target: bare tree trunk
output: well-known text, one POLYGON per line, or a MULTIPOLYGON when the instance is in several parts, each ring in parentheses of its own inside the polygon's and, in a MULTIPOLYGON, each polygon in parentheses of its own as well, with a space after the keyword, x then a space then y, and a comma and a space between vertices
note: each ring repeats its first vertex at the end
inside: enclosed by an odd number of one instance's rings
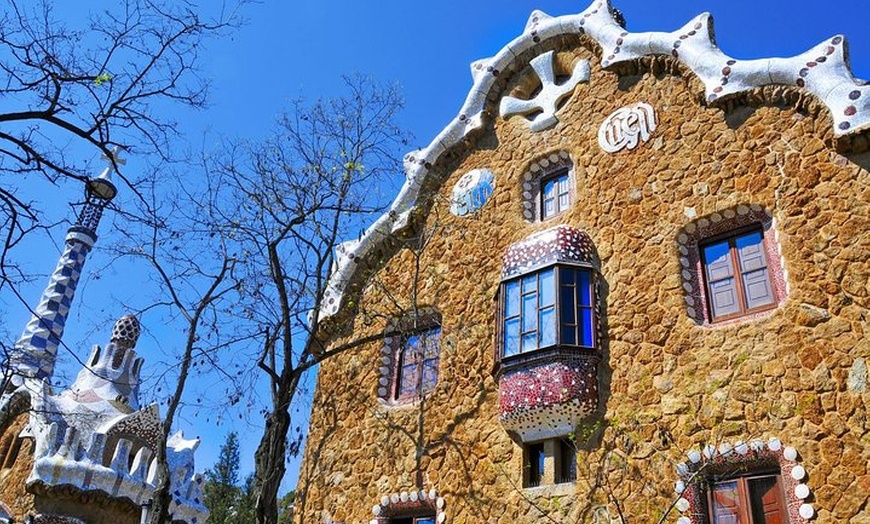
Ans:
POLYGON ((271 413, 267 419, 265 431, 255 454, 255 476, 256 494, 255 513, 258 524, 276 524, 278 517, 277 507, 278 493, 285 471, 287 438, 290 427, 290 416, 286 410, 278 410, 271 413))

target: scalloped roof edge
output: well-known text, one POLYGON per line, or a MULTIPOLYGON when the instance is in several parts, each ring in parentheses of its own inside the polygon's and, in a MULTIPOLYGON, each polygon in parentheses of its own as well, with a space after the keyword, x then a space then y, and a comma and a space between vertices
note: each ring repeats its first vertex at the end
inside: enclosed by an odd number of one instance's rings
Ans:
POLYGON ((532 12, 522 34, 510 42, 492 57, 471 63, 473 84, 458 114, 425 148, 410 152, 404 158, 406 180, 388 211, 380 217, 356 240, 345 242, 338 246, 332 270, 318 315, 320 321, 330 317, 339 311, 348 284, 356 277, 357 261, 366 257, 406 226, 430 169, 444 153, 484 124, 487 97, 501 72, 507 70, 522 53, 555 37, 566 35, 587 35, 598 43, 602 51, 601 64, 604 68, 651 55, 671 55, 688 67, 704 84, 707 102, 713 103, 725 97, 768 85, 794 86, 814 95, 828 108, 832 117, 835 137, 857 134, 870 128, 870 85, 853 77, 849 63, 845 37, 837 34, 795 57, 737 60, 723 53, 715 44, 712 15, 703 12, 676 31, 632 33, 620 26, 614 15, 610 0, 595 0, 580 14, 553 17, 537 10, 532 12))

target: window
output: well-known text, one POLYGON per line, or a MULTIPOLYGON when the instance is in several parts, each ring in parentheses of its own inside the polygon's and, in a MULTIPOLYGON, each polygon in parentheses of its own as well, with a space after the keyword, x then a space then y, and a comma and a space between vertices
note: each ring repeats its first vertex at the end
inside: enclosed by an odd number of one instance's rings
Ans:
POLYGON ((436 520, 434 515, 429 515, 425 516, 411 517, 394 518, 390 519, 390 524, 435 524, 436 520))
POLYGON ((711 482, 708 494, 709 517, 711 524, 774 524, 787 523, 789 519, 785 504, 780 475, 773 473, 768 473, 711 482))
POLYGON ((538 443, 526 444, 524 452, 524 487, 537 487, 541 485, 543 481, 545 466, 545 449, 543 441, 538 443))
POLYGON ((593 315, 594 294, 591 269, 562 265, 556 265, 506 281, 502 285, 503 306, 502 343, 502 356, 508 357, 556 346, 595 347, 593 315))
POLYGON ((557 455, 555 477, 555 483, 566 483, 576 481, 577 463, 576 456, 576 449, 573 443, 568 440, 563 438, 556 441, 557 455))
POLYGON ((713 321, 724 320, 771 308, 775 305, 774 291, 764 247, 762 230, 756 227, 709 240, 700 245, 704 278, 708 299, 709 314, 713 321))
POLYGON ((434 389, 438 378, 441 328, 437 326, 395 338, 399 345, 396 352, 396 363, 393 395, 392 400, 406 400, 418 398, 434 389))
POLYGON ((563 169, 553 174, 545 177, 541 180, 540 198, 541 219, 545 220, 566 211, 570 205, 570 182, 568 169, 563 169))
POLYGON ((577 469, 576 450, 573 444, 565 438, 556 438, 533 443, 525 444, 523 452, 523 487, 532 488, 548 484, 558 484, 575 482, 577 469))
POLYGON ((575 185, 575 168, 567 151, 557 151, 541 157, 531 163, 522 176, 522 214, 524 219, 530 222, 548 220, 568 210, 572 204, 575 185))

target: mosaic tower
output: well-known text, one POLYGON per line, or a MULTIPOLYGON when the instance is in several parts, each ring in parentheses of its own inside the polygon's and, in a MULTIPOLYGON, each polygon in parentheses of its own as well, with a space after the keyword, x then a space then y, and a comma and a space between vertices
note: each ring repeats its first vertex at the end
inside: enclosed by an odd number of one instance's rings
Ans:
POLYGON ((7 368, 11 376, 7 388, 15 388, 23 384, 23 377, 47 379, 52 376, 58 349, 69 312, 85 261, 97 238, 96 231, 105 208, 118 192, 111 180, 112 162, 124 164, 125 160, 118 158, 118 148, 112 158, 102 157, 110 163, 98 177, 89 180, 86 186, 86 200, 76 222, 67 233, 63 252, 38 304, 10 356, 7 368))

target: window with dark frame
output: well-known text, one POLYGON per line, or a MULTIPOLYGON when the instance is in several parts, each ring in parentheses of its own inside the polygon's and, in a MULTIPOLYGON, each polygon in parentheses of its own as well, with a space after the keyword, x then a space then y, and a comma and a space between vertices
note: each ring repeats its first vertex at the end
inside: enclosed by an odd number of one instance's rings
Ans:
POLYGON ((576 481, 577 471, 577 459, 576 448, 572 442, 563 438, 556 441, 557 458, 556 462, 555 479, 555 483, 567 483, 576 481))
POLYGON ((569 169, 565 168, 543 177, 540 182, 540 215, 542 221, 562 213, 570 207, 571 203, 570 180, 569 169))
POLYGON ((706 240, 700 246, 704 282, 707 294, 710 318, 714 321, 726 320, 769 309, 775 306, 775 298, 771 276, 763 243, 764 239, 760 225, 706 240))
POLYGON ((393 518, 389 519, 391 524, 435 524, 436 520, 434 515, 428 515, 424 516, 410 517, 393 518))
POLYGON ((437 384, 440 359, 440 343, 441 329, 439 325, 424 330, 415 332, 398 338, 400 343, 396 356, 395 382, 393 400, 405 400, 417 398, 433 390, 437 384))
POLYGON ((545 451, 543 442, 538 442, 525 445, 524 452, 524 472, 523 485, 527 488, 540 486, 543 481, 545 462, 545 451))
POLYGON ((587 268, 564 265, 555 265, 502 282, 502 357, 509 357, 550 347, 563 346, 594 348, 595 344, 593 315, 595 295, 591 270, 587 268))
POLYGON ((710 482, 708 493, 709 520, 710 524, 779 524, 788 523, 789 519, 780 475, 776 473, 765 473, 710 482))

